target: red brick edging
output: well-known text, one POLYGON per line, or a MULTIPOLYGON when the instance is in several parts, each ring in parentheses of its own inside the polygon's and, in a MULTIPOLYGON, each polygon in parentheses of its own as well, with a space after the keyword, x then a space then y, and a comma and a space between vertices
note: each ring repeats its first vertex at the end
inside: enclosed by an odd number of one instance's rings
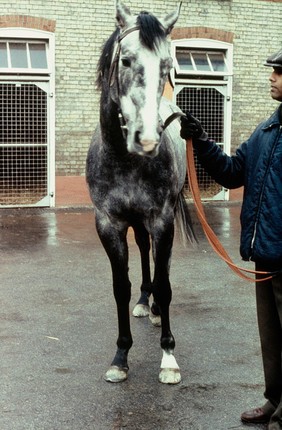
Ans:
POLYGON ((15 27, 28 28, 46 31, 51 32, 55 32, 56 22, 55 20, 48 19, 44 18, 25 15, 2 15, 0 18, 0 28, 15 27))

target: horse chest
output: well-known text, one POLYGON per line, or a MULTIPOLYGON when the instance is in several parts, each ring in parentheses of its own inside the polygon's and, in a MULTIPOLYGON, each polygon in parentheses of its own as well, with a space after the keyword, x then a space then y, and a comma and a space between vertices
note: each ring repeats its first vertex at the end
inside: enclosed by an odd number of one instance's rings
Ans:
POLYGON ((171 193, 171 187, 167 185, 165 180, 160 181, 154 170, 140 169, 110 168, 96 176, 93 182, 92 195, 96 207, 103 212, 110 213, 115 216, 122 217, 126 214, 126 217, 131 216, 142 215, 142 217, 154 213, 160 213, 165 205, 171 193))
POLYGON ((137 207, 146 211, 154 207, 156 202, 160 203, 160 198, 163 193, 164 192, 153 185, 152 178, 146 176, 144 177, 136 175, 136 172, 131 174, 113 175, 109 184, 107 196, 106 198, 122 210, 133 208, 135 211, 137 207))

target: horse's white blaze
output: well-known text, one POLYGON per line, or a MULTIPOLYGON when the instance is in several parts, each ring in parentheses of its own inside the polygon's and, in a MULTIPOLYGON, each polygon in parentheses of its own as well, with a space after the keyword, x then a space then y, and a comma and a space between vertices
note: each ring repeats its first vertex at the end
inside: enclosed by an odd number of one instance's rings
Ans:
POLYGON ((164 82, 165 82, 164 76, 161 76, 161 62, 169 59, 168 45, 166 41, 161 41, 154 51, 140 45, 139 31, 134 31, 126 36, 122 41, 122 51, 120 59, 120 80, 126 84, 129 74, 128 68, 123 66, 123 59, 129 59, 132 76, 131 86, 120 96, 120 102, 122 113, 126 123, 127 133, 127 148, 129 152, 136 152, 142 155, 155 151, 160 141, 159 112, 159 107, 161 99, 164 82))
POLYGON ((127 146, 128 152, 134 152, 135 150, 135 132, 136 114, 136 110, 133 103, 131 98, 127 96, 122 96, 124 97, 121 97, 120 101, 122 108, 123 115, 126 121, 127 131, 127 146))
POLYGON ((160 67, 160 60, 156 54, 149 52, 145 52, 140 55, 140 59, 144 67, 144 81, 145 85, 144 90, 144 98, 145 102, 140 111, 140 115, 142 122, 142 131, 140 137, 141 143, 145 152, 152 150, 159 140, 158 127, 158 109, 160 101, 160 93, 158 95, 160 67))

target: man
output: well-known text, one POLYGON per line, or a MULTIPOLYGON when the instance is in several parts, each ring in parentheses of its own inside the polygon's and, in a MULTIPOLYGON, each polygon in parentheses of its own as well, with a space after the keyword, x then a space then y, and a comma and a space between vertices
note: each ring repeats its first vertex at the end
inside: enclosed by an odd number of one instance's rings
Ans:
MULTIPOLYGON (((251 260, 255 262, 256 270, 274 272, 275 276, 271 280, 256 282, 256 296, 258 323, 261 344, 265 383, 265 390, 264 394, 267 401, 263 406, 244 412, 241 416, 241 420, 245 423, 268 423, 268 430, 275 430, 282 429, 282 365, 281 361, 282 347, 282 103, 269 119, 261 123, 246 142, 239 147, 234 156, 227 156, 213 141, 209 140, 199 121, 189 113, 181 119, 181 137, 185 139, 192 137, 194 149, 201 164, 214 180, 223 186, 230 189, 244 186, 244 194, 241 213, 241 233, 240 252, 243 260, 251 260)), ((270 78, 271 88, 270 92, 272 99, 282 102, 282 50, 267 59, 265 65, 273 68, 270 78)), ((258 273, 256 277, 263 277, 258 273)))

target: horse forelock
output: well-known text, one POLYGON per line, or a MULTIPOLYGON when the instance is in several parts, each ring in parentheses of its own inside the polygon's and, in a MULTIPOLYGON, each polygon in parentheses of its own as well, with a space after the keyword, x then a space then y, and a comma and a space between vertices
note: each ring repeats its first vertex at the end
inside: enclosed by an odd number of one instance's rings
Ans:
POLYGON ((137 24, 140 29, 139 38, 141 43, 146 47, 152 51, 156 49, 161 41, 166 39, 166 33, 164 28, 158 19, 153 15, 149 13, 144 11, 139 14, 137 18, 137 24))

